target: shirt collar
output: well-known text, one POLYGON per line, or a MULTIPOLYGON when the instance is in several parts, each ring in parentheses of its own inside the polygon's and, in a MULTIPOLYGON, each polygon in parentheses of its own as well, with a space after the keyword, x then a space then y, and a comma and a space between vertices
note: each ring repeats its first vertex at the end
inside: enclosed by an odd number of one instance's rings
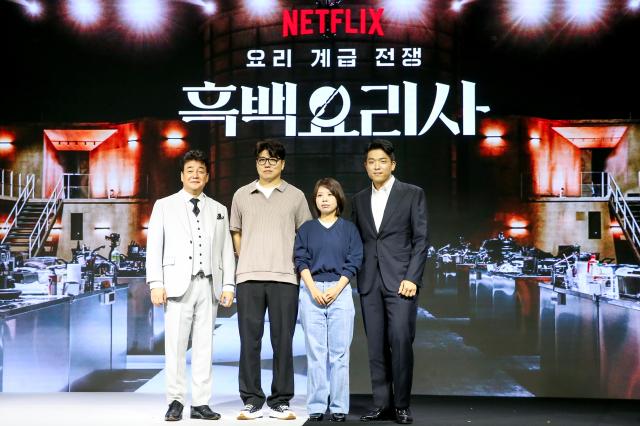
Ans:
POLYGON ((379 190, 375 188, 374 184, 372 182, 372 191, 374 194, 381 193, 389 193, 395 181, 395 178, 392 174, 389 179, 387 181, 379 190))
MULTIPOLYGON (((284 192, 288 186, 289 185, 285 180, 281 180, 281 184, 273 189, 276 189, 280 192, 284 192)), ((251 193, 253 193, 258 191, 257 186, 258 180, 254 180, 250 185, 251 193)))
MULTIPOLYGON (((189 193, 183 188, 180 192, 185 202, 191 204, 190 200, 193 198, 197 198, 200 202, 201 203, 203 203, 204 199, 205 199, 204 192, 201 192, 198 197, 194 197, 193 195, 189 193)), ((202 205, 204 205, 203 204, 199 204, 202 205)))

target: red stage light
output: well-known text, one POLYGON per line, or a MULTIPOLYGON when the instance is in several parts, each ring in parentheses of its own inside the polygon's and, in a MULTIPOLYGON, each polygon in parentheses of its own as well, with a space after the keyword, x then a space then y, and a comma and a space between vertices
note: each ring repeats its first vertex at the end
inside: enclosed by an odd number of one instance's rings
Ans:
POLYGON ((166 135, 167 139, 176 140, 180 140, 184 138, 185 137, 184 132, 178 129, 173 129, 168 131, 166 135))
POLYGON ((522 229, 527 228, 528 224, 528 222, 522 218, 514 217, 509 220, 508 225, 511 229, 522 229))
POLYGON ((14 138, 12 134, 7 133, 3 132, 0 132, 0 144, 7 145, 7 144, 11 144, 14 142, 14 138))

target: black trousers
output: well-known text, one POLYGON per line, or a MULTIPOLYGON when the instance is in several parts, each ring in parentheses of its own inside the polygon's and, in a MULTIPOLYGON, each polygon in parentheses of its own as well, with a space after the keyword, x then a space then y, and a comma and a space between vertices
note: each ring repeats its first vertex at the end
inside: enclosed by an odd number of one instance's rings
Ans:
POLYGON ((241 344, 239 370, 239 389, 241 398, 244 404, 251 404, 261 408, 265 402, 265 396, 261 386, 261 344, 264 331, 264 319, 267 308, 270 324, 270 335, 273 352, 273 376, 270 395, 266 401, 269 407, 275 407, 283 403, 289 403, 294 394, 294 380, 292 342, 297 318, 299 286, 290 283, 249 281, 238 285, 236 291, 239 331, 241 344))
POLYGON ((410 299, 402 297, 395 292, 391 292, 384 287, 382 279, 378 270, 376 281, 369 293, 360 296, 364 325, 368 343, 369 362, 374 403, 376 407, 394 408, 408 408, 410 404, 414 358, 412 345, 415 337, 417 310, 417 295, 410 299))

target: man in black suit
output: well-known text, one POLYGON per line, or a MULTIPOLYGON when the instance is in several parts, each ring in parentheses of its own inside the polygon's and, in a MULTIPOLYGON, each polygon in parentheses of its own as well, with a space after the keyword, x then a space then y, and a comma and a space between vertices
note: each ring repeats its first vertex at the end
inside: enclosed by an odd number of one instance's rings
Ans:
POLYGON ((419 187, 398 181, 392 174, 396 166, 393 145, 388 141, 379 139, 369 143, 366 152, 365 167, 373 185, 354 195, 352 206, 352 218, 359 230, 364 244, 364 261, 357 280, 368 347, 373 396, 375 408, 361 417, 362 421, 386 420, 394 417, 397 423, 404 424, 413 423, 410 407, 413 366, 413 343, 415 336, 418 292, 427 256, 427 224, 425 192, 419 187))

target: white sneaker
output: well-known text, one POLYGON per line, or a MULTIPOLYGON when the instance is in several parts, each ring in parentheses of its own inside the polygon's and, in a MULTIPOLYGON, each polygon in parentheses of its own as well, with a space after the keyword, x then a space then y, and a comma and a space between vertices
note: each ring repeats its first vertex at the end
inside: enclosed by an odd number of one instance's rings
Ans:
POLYGON ((247 404, 240 412, 236 419, 241 420, 251 420, 263 417, 263 414, 261 408, 253 406, 252 404, 247 404))
POLYGON ((269 417, 284 420, 292 420, 297 418, 294 412, 290 410, 289 406, 286 404, 282 404, 270 409, 269 417))

